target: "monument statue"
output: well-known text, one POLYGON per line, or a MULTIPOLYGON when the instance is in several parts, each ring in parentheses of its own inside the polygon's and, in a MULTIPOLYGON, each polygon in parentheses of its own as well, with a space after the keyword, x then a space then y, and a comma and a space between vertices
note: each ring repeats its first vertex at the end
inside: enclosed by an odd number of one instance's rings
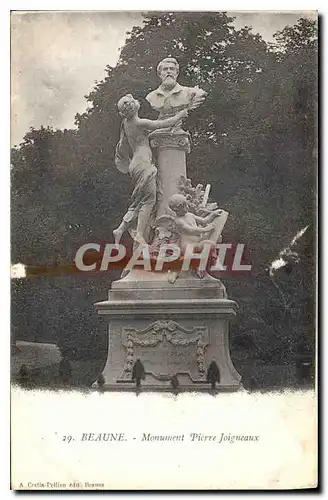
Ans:
POLYGON ((165 58, 158 64, 157 71, 162 84, 145 98, 159 114, 158 120, 138 118, 139 103, 129 94, 119 100, 118 109, 122 119, 120 140, 116 148, 115 162, 118 169, 131 175, 135 186, 129 207, 120 225, 114 231, 115 243, 119 242, 124 231, 129 230, 137 243, 136 254, 146 248, 151 259, 167 250, 167 243, 179 251, 178 264, 183 262, 182 267, 166 269, 126 267, 120 279, 112 283, 107 300, 94 304, 99 314, 108 317, 109 339, 108 357, 103 370, 104 388, 135 388, 137 363, 143 367, 142 387, 158 390, 166 390, 176 385, 181 390, 208 390, 211 386, 211 367, 217 366, 218 390, 239 390, 241 377, 231 361, 229 345, 229 322, 236 314, 237 304, 228 298, 224 284, 205 270, 188 265, 185 248, 195 247, 192 255, 197 258, 198 249, 209 245, 211 251, 215 252, 229 213, 208 201, 210 185, 193 187, 186 170, 186 155, 190 150, 190 133, 182 129, 181 123, 188 113, 203 103, 207 93, 197 87, 185 87, 178 84, 179 65, 175 59, 165 58), (150 238, 149 231, 154 218, 155 239, 150 238))
POLYGON ((152 161, 152 153, 149 144, 149 133, 154 130, 175 125, 178 121, 187 116, 187 111, 183 109, 170 118, 156 120, 142 119, 137 115, 141 104, 129 94, 120 99, 117 104, 119 112, 123 119, 121 126, 121 131, 120 140, 116 148, 115 161, 117 168, 122 172, 129 173, 135 185, 131 198, 131 203, 118 228, 113 231, 115 242, 118 243, 126 230, 130 229, 137 217, 137 224, 136 229, 132 234, 135 241, 140 244, 146 243, 147 237, 146 231, 149 227, 149 222, 156 200, 156 178, 157 170, 152 161))

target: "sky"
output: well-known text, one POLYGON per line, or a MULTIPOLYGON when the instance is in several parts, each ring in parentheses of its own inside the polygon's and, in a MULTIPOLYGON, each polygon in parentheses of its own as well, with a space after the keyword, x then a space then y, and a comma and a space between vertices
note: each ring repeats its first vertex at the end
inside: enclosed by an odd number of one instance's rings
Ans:
MULTIPOLYGON (((87 105, 85 97, 93 88, 96 82, 104 78, 106 65, 115 66, 126 37, 126 32, 131 30, 133 26, 142 24, 142 15, 138 12, 110 12, 106 11, 90 12, 16 12, 11 14, 11 110, 12 114, 11 141, 12 145, 19 144, 30 127, 51 126, 55 128, 73 128, 75 114, 84 112, 87 105)), ((260 33, 265 40, 270 41, 274 33, 288 25, 294 25, 300 17, 316 17, 315 12, 228 12, 236 18, 235 25, 238 29, 246 25, 252 27, 254 32, 260 33)))

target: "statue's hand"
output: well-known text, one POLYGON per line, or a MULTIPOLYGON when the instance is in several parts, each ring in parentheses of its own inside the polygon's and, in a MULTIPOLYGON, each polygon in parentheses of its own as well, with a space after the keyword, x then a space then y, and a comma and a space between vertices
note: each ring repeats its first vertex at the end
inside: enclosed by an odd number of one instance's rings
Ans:
POLYGON ((214 210, 212 213, 213 218, 220 216, 225 212, 221 209, 216 209, 218 210, 214 210))
POLYGON ((207 95, 207 92, 197 86, 192 89, 191 96, 191 100, 189 106, 189 110, 193 110, 200 106, 204 101, 207 95))
POLYGON ((179 111, 176 116, 176 117, 180 119, 178 120, 186 118, 188 115, 188 110, 186 109, 182 109, 184 110, 179 111))
POLYGON ((174 126, 172 127, 171 132, 172 132, 178 128, 181 124, 181 121, 188 116, 188 110, 186 109, 184 109, 180 111, 175 115, 175 117, 177 120, 174 126))

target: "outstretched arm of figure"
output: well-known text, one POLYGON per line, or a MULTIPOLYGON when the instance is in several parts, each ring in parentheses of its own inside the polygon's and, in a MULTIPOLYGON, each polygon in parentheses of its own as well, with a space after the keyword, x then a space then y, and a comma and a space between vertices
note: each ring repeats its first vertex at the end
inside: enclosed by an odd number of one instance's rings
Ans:
POLYGON ((207 233, 213 229, 213 226, 211 225, 204 227, 193 226, 182 220, 175 220, 175 223, 178 230, 184 233, 191 235, 199 235, 203 233, 207 233))
POLYGON ((207 224, 211 222, 218 216, 222 215, 223 211, 220 209, 216 210, 212 211, 214 212, 210 212, 207 216, 203 217, 198 216, 194 215, 196 221, 200 223, 201 224, 207 224))
POLYGON ((174 126, 178 121, 188 116, 188 114, 187 110, 183 110, 179 112, 174 116, 170 118, 164 119, 155 120, 143 119, 139 119, 139 124, 148 130, 154 130, 162 128, 166 128, 174 126))

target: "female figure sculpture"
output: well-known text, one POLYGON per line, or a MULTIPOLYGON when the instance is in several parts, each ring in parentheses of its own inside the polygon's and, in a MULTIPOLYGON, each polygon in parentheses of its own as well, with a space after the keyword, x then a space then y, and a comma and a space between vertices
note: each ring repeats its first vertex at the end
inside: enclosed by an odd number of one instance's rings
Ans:
POLYGON ((148 229, 151 215, 156 202, 156 178, 157 170, 155 166, 152 162, 152 155, 148 137, 150 132, 157 129, 168 127, 172 127, 180 120, 184 118, 188 115, 187 111, 183 110, 179 112, 174 116, 166 119, 155 120, 143 119, 138 116, 138 111, 141 105, 130 93, 120 99, 117 104, 120 115, 123 117, 120 140, 116 148, 115 159, 116 166, 121 172, 129 173, 133 180, 135 186, 131 198, 131 202, 127 211, 119 227, 113 231, 115 242, 118 244, 124 232, 131 229, 133 223, 137 218, 137 226, 136 231, 133 237, 136 242, 140 244, 146 243, 148 229))

